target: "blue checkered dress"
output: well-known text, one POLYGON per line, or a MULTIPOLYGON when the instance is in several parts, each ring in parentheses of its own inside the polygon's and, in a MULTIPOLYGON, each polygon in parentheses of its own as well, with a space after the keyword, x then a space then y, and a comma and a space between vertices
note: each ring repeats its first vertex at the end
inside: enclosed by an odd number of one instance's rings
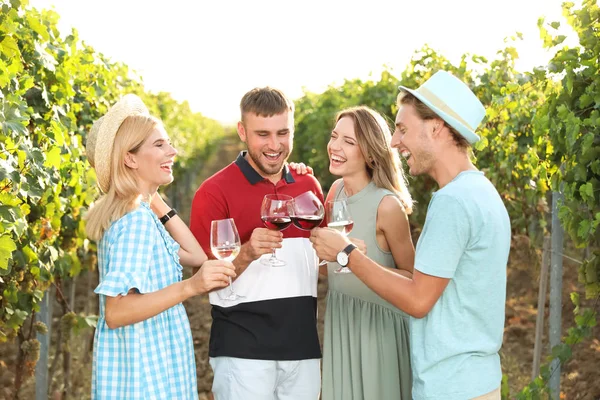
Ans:
POLYGON ((105 296, 126 295, 130 289, 135 288, 141 293, 150 293, 161 289, 182 279, 182 269, 178 255, 179 246, 171 237, 145 202, 139 208, 127 214, 111 225, 98 244, 98 260, 100 283, 95 291, 100 297, 100 314, 95 334, 92 382, 92 399, 198 399, 194 350, 189 321, 183 305, 179 304, 153 317, 141 322, 111 330, 105 323, 105 296))

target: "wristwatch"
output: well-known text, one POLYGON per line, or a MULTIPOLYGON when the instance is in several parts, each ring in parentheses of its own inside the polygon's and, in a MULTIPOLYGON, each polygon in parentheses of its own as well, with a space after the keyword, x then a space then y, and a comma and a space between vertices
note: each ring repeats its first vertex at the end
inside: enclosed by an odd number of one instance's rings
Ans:
POLYGON ((348 265, 349 258, 349 255, 353 250, 357 248, 357 246, 353 244, 350 244, 347 246, 341 251, 337 254, 336 259, 336 260, 340 266, 344 267, 348 265))
POLYGON ((159 218, 160 221, 163 225, 172 218, 176 215, 177 215, 177 211, 173 208, 167 213, 163 216, 159 218))

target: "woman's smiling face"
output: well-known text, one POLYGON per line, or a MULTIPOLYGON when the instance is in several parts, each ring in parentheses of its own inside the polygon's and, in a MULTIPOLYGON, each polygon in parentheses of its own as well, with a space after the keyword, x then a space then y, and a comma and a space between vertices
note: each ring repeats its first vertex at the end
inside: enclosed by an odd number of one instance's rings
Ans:
POLYGON ((357 141, 354 121, 350 116, 345 116, 338 120, 332 132, 327 147, 330 163, 329 169, 332 174, 338 176, 347 176, 365 172, 367 168, 364 157, 357 141))

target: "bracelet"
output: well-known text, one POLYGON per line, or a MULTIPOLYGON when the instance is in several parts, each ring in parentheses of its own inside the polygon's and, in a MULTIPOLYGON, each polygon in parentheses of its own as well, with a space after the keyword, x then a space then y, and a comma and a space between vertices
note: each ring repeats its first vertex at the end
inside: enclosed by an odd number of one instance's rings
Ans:
POLYGON ((173 208, 167 213, 159 219, 160 221, 163 225, 167 223, 166 222, 172 218, 176 215, 177 215, 177 211, 173 208))

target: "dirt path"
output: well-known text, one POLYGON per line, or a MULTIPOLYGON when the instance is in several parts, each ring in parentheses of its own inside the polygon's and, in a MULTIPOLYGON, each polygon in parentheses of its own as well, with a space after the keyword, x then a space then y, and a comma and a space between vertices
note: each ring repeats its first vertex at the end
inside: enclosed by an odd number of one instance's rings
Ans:
MULTIPOLYGON (((535 266, 537 255, 530 250, 527 241, 522 242, 517 237, 513 242, 508 270, 506 321, 502 357, 503 372, 508 373, 512 399, 530 380, 535 330, 536 307, 539 277, 538 270, 535 266)), ((563 367, 561 383, 562 398, 578 400, 600 400, 600 328, 596 327, 592 338, 574 347, 572 360, 563 367)), ((211 369, 208 363, 208 342, 211 322, 209 298, 205 296, 195 298, 185 303, 191 323, 195 346, 200 400, 208 399, 213 378, 211 369)), ((573 325, 573 307, 568 295, 580 286, 577 282, 577 265, 565 261, 563 291, 563 334, 573 325)), ((204 179, 225 166, 236 157, 241 148, 237 137, 232 137, 225 140, 202 172, 204 179)), ((322 340, 327 284, 326 279, 320 281, 318 287, 318 324, 319 334, 322 340)), ((546 335, 544 341, 544 354, 548 353, 546 335)), ((548 303, 545 308, 546 324, 548 320, 548 303)))
MULTIPOLYGON (((506 316, 504 342, 501 354, 503 371, 508 374, 512 399, 529 380, 532 365, 538 283, 538 268, 535 260, 537 256, 530 250, 527 242, 514 237, 508 269, 506 316)), ((595 326, 592 338, 575 346, 572 358, 562 370, 561 389, 561 399, 586 400, 600 400, 600 326, 595 326)), ((207 296, 200 296, 185 302, 191 325, 196 355, 198 385, 200 400, 208 400, 213 377, 208 361, 208 342, 211 322, 210 307, 207 296)), ((82 399, 89 398, 91 366, 89 348, 83 340, 87 334, 74 339, 72 370, 81 372, 79 378, 73 384, 73 398, 82 399)), ((236 135, 225 137, 198 174, 198 184, 233 161, 243 146, 236 135)), ((12 398, 12 387, 14 380, 14 365, 16 357, 16 343, 0 343, 0 400, 12 398)), ((577 265, 565 261, 563 289, 563 335, 573 324, 572 304, 568 295, 582 286, 577 281, 577 265)), ((83 278, 79 278, 76 311, 82 312, 96 283, 83 278)), ((318 328, 322 338, 327 281, 320 281, 318 288, 318 328)), ((21 398, 33 398, 34 379, 28 379, 21 392, 21 398)), ((53 327, 53 344, 56 339, 59 316, 56 312, 53 327)), ((53 377, 60 383, 60 366, 53 377)), ((547 355, 547 337, 544 336, 544 350, 547 355)), ((592 301, 584 301, 584 306, 590 306, 592 301)), ((547 319, 547 303, 544 311, 547 319)), ((186 220, 188 215, 182 215, 186 220)), ((55 311, 59 308, 56 304, 55 311)))
MULTIPOLYGON (((211 323, 210 306, 207 296, 198 296, 189 300, 184 303, 189 317, 194 341, 196 360, 198 385, 198 389, 200 394, 200 400, 209 399, 209 395, 213 377, 212 371, 208 362, 208 343, 211 323)), ((244 147, 237 135, 224 137, 223 142, 217 145, 218 150, 213 153, 200 173, 198 179, 198 186, 207 178, 211 176, 235 160, 238 154, 244 147)))

